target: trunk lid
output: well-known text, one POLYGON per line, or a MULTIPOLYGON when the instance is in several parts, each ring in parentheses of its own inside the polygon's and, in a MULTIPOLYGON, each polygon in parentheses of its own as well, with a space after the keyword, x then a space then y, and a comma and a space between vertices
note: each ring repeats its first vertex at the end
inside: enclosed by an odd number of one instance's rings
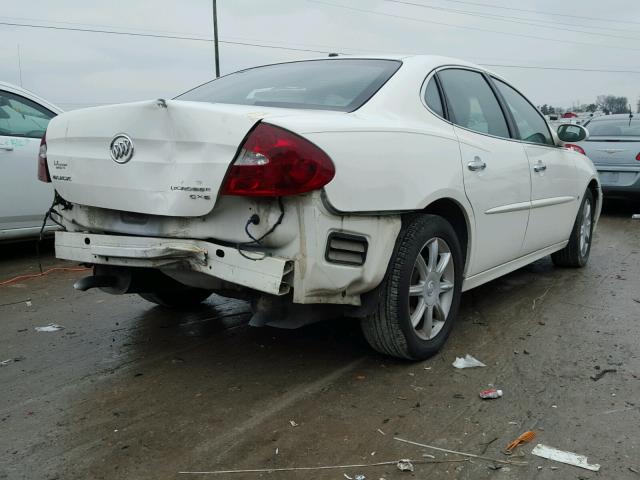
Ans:
POLYGON ((580 143, 588 157, 598 166, 623 166, 640 167, 640 162, 636 160, 636 156, 640 153, 640 137, 610 137, 599 136, 595 137, 591 137, 585 142, 580 143))
POLYGON ((47 131, 48 165, 55 188, 67 201, 92 206, 154 215, 177 216, 199 216, 207 214, 213 207, 228 168, 245 136, 256 123, 268 115, 287 115, 287 110, 251 106, 181 101, 159 100, 107 106, 68 112, 57 117, 50 123, 47 131), (133 145, 128 145, 124 136, 128 137, 133 145))

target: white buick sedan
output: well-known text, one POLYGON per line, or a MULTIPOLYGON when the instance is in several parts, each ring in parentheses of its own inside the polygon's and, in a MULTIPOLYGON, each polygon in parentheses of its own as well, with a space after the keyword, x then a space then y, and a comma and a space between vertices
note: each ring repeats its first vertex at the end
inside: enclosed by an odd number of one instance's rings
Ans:
POLYGON ((94 274, 75 283, 79 290, 97 287, 114 294, 135 293, 162 306, 183 307, 200 303, 212 294, 250 298, 254 307, 253 323, 292 327, 333 314, 360 318, 364 334, 373 348, 387 355, 421 360, 436 353, 451 332, 458 310, 461 293, 550 254, 556 265, 582 268, 587 262, 603 196, 592 161, 571 146, 589 134, 582 126, 570 125, 553 132, 537 109, 505 79, 467 62, 434 56, 388 56, 317 59, 251 68, 203 84, 175 98, 92 108, 65 113, 50 121, 40 162, 43 179, 48 172, 59 195, 55 211, 67 230, 56 234, 56 256, 93 265, 94 274))

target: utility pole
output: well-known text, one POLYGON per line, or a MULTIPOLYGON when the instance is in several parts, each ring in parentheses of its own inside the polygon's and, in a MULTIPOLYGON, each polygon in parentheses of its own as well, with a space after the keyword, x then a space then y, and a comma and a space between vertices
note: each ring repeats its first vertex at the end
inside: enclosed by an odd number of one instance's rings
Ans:
POLYGON ((219 55, 218 40, 217 12, 217 0, 212 0, 213 14, 214 43, 215 57, 215 70, 216 78, 220 77, 219 55))
POLYGON ((17 44, 18 67, 19 73, 19 79, 20 87, 24 86, 23 85, 22 78, 21 57, 20 48, 20 44, 17 44))

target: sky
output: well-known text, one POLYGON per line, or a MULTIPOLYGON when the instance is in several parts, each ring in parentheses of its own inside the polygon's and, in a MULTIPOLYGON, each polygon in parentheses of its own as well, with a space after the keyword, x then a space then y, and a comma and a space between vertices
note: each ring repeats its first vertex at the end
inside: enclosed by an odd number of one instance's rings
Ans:
MULTIPOLYGON (((352 54, 436 54, 460 58, 487 66, 525 93, 537 105, 547 104, 568 107, 575 103, 591 103, 600 94, 627 96, 635 109, 640 93, 640 2, 628 0, 518 0, 262 0, 217 0, 221 74, 252 66, 322 56, 331 51, 352 54)), ((64 109, 153 98, 169 98, 215 77, 211 0, 24 0, 1 0, 0 21, 0 80, 23 86, 64 109), (69 30, 63 28, 77 28, 139 34, 135 36, 69 30), (188 37, 192 39, 161 38, 157 36, 188 37), (30 24, 26 27, 6 24, 30 24), (34 28, 35 25, 57 28, 34 28)))

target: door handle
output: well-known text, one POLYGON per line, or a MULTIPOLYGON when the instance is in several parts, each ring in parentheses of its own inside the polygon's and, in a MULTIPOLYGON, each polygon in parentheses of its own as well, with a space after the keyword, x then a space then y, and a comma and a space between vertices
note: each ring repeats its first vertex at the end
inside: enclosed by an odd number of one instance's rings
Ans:
POLYGON ((534 171, 538 173, 545 171, 547 168, 547 167, 543 162, 539 161, 535 166, 534 164, 534 171))
POLYGON ((14 149, 14 147, 10 145, 0 145, 0 150, 13 151, 14 149))
POLYGON ((476 156, 475 156, 473 161, 469 162, 467 166, 470 171, 480 171, 485 169, 486 167, 486 163, 482 161, 480 157, 476 156))

